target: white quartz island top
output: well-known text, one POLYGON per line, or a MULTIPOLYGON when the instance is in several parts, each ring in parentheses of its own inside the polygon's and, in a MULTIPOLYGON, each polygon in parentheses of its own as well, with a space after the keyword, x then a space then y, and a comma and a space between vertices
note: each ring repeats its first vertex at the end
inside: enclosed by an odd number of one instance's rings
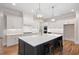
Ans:
POLYGON ((45 35, 41 35, 43 36, 39 35, 26 36, 19 37, 19 39, 20 39, 34 47, 43 43, 47 42, 61 36, 63 35, 57 34, 49 34, 45 35))

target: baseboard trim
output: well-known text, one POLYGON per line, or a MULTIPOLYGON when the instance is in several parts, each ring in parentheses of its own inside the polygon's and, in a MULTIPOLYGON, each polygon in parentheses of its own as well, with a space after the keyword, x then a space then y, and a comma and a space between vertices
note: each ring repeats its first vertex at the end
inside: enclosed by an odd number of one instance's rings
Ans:
POLYGON ((74 42, 76 41, 72 40, 64 39, 70 41, 74 42))
POLYGON ((79 44, 79 42, 77 41, 75 41, 75 44, 79 44))

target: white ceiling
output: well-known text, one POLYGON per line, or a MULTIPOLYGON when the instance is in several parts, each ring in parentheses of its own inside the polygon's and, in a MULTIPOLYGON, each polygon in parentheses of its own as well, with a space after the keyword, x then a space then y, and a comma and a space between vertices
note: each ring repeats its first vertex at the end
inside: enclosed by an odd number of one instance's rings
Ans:
MULTIPOLYGON (((71 12, 72 9, 78 9, 79 8, 79 4, 77 3, 42 3, 40 4, 42 12, 46 17, 50 17, 52 13, 52 8, 50 7, 54 6, 54 15, 56 16, 66 13, 71 12)), ((38 7, 39 4, 37 3, 16 3, 16 5, 14 6, 10 3, 0 3, 0 6, 9 8, 13 9, 24 12, 28 14, 32 14, 33 15, 32 9, 33 10, 35 11, 38 7)))

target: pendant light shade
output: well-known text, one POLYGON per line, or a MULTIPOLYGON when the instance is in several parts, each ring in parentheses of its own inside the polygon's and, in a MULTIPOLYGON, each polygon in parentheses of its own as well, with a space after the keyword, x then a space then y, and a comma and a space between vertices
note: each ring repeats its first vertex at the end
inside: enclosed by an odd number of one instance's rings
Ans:
POLYGON ((43 17, 43 15, 41 9, 40 2, 36 11, 35 10, 34 18, 38 19, 42 19, 43 17))

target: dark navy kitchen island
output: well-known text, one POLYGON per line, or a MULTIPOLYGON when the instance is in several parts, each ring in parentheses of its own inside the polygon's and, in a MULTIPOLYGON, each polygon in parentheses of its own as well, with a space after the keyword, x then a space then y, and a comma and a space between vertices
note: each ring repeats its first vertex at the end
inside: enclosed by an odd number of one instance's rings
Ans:
POLYGON ((63 45, 62 35, 54 34, 50 35, 44 35, 42 36, 38 35, 28 36, 19 37, 19 46, 18 51, 19 49, 18 54, 21 55, 49 55, 54 54, 54 50, 57 48, 61 48, 60 49, 62 55, 63 45))

